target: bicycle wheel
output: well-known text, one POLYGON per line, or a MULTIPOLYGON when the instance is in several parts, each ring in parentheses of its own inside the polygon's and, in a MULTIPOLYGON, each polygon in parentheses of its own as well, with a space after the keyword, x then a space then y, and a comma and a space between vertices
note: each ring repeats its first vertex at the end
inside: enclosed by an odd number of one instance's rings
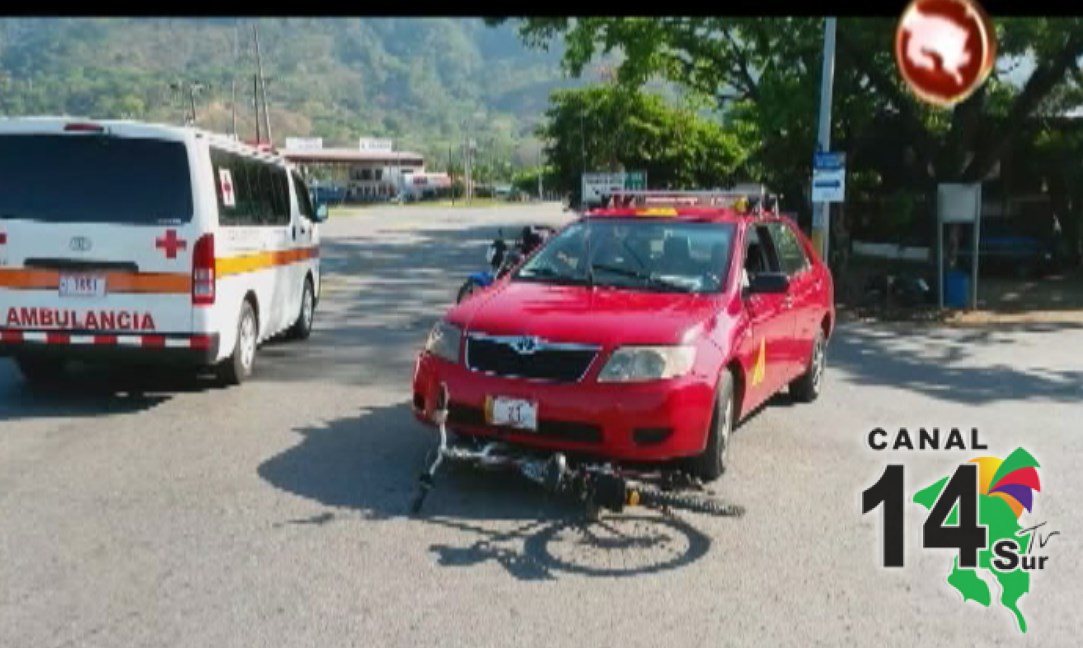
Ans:
POLYGON ((525 554, 546 569, 589 576, 626 577, 673 570, 695 562, 705 556, 711 545, 710 538, 683 520, 645 515, 608 515, 596 520, 563 521, 550 524, 528 538, 524 547, 525 554))

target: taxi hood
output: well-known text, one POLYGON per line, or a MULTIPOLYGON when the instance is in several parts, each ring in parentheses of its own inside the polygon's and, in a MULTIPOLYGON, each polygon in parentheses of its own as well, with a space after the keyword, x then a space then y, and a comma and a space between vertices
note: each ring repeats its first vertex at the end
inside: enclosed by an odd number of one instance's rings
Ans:
POLYGON ((578 342, 612 346, 624 344, 679 344, 705 326, 709 327, 722 307, 719 295, 642 291, 599 286, 561 285, 521 281, 506 281, 465 301, 449 313, 449 319, 469 332, 480 332, 492 335, 530 335, 553 341, 578 342))

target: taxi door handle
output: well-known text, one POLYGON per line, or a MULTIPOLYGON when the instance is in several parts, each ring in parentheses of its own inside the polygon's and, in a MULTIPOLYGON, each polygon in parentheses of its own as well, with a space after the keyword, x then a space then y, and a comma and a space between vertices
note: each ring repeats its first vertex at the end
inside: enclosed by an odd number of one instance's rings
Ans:
POLYGON ((792 308, 793 304, 793 297, 790 295, 786 295, 783 300, 783 306, 787 309, 792 308))

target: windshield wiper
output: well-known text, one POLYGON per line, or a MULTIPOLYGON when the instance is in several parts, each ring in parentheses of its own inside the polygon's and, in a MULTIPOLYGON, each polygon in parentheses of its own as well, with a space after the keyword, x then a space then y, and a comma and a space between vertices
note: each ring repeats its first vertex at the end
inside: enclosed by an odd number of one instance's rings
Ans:
POLYGON ((584 283, 584 280, 573 276, 560 273, 548 267, 541 267, 520 271, 517 275, 518 278, 527 279, 552 279, 562 283, 584 283))
POLYGON ((650 285, 676 290, 682 292, 693 292, 693 289, 687 285, 667 280, 650 273, 604 264, 592 264, 592 268, 610 272, 620 275, 641 280, 650 285))

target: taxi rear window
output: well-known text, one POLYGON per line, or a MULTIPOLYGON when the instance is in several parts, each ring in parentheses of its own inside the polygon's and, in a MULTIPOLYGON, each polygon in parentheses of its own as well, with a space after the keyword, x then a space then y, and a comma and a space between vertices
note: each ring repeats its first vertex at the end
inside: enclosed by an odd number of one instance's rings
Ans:
POLYGON ((15 219, 70 223, 176 224, 190 222, 193 216, 193 199, 187 152, 184 143, 150 139, 123 138, 105 135, 21 135, 0 135, 0 220, 15 219))

